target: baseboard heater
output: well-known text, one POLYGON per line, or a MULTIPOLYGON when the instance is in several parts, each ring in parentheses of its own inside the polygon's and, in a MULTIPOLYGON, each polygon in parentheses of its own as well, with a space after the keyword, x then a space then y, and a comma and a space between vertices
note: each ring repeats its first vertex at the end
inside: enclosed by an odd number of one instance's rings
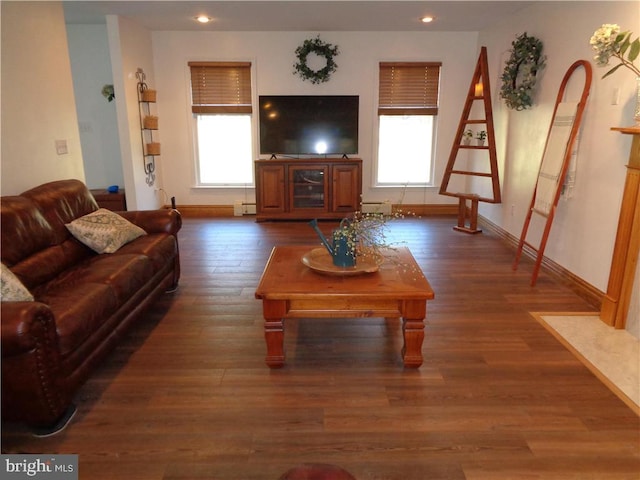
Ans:
POLYGON ((255 215, 256 213, 256 203, 247 203, 240 201, 235 201, 234 204, 234 216, 255 215))
POLYGON ((365 202, 361 204, 361 209, 362 213, 379 213, 385 215, 391 215, 392 211, 392 204, 388 200, 384 202, 365 202))

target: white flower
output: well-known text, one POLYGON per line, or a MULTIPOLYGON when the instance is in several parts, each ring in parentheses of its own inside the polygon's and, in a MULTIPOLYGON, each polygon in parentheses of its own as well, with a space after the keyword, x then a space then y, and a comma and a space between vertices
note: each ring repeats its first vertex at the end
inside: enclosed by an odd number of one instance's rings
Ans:
POLYGON ((619 48, 619 44, 615 41, 620 31, 620 27, 616 24, 603 24, 602 27, 595 31, 590 40, 593 49, 597 52, 594 58, 595 61, 598 66, 603 66, 607 65, 611 56, 618 52, 619 48))
POLYGON ((631 32, 627 31, 621 33, 619 24, 603 24, 600 28, 596 30, 590 40, 590 44, 596 53, 594 60, 597 65, 602 67, 608 65, 612 56, 620 60, 620 64, 608 71, 603 78, 615 72, 619 67, 623 66, 633 71, 636 75, 640 75, 640 71, 633 63, 640 51, 640 39, 631 40, 631 32), (624 58, 625 54, 627 58, 624 58))
POLYGON ((605 44, 614 43, 616 38, 620 31, 619 25, 615 24, 603 24, 602 27, 595 31, 590 41, 591 45, 594 45, 602 43, 605 44))

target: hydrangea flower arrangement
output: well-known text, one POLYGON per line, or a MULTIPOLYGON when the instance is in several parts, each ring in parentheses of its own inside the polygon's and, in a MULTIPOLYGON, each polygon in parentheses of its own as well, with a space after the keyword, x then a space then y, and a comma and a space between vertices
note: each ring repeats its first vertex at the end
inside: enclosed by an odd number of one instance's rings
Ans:
POLYGON ((620 26, 616 24, 603 24, 600 28, 596 30, 590 40, 590 44, 596 53, 594 57, 595 63, 599 66, 607 66, 612 57, 617 59, 621 62, 602 76, 604 78, 612 74, 621 67, 625 67, 634 72, 636 76, 640 77, 640 70, 634 63, 640 52, 640 37, 633 40, 631 40, 632 33, 630 31, 620 32, 620 26))

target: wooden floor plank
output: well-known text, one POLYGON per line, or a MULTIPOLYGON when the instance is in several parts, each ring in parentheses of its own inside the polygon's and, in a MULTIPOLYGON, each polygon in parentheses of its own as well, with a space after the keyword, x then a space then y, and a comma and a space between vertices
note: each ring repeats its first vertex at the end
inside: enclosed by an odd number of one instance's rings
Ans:
MULTIPOLYGON (((78 453, 81 480, 261 480, 276 479, 285 471, 303 462, 332 463, 349 470, 358 480, 368 480, 637 479, 640 471, 640 426, 638 417, 534 319, 530 312, 587 312, 595 309, 543 271, 535 287, 529 286, 532 264, 525 259, 516 273, 511 268, 514 252, 500 239, 488 232, 473 236, 454 231, 455 217, 407 218, 392 225, 388 237, 409 247, 432 285, 437 298, 428 302, 422 368, 405 371, 401 361, 402 335, 400 321, 377 318, 345 319, 302 319, 285 321, 286 367, 274 371, 266 367, 261 301, 254 299, 254 291, 273 245, 320 244, 307 222, 255 223, 251 217, 218 219, 185 219, 180 238, 182 277, 178 292, 161 297, 77 394, 78 415, 63 433, 47 439, 34 438, 21 425, 2 425, 3 453, 78 453)), ((324 221, 320 226, 327 234, 337 223, 324 221)))

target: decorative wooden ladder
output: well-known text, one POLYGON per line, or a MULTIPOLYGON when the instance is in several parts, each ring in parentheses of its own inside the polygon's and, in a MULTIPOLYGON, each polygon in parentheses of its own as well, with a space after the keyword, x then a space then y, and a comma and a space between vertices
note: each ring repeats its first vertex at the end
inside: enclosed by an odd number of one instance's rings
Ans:
POLYGON ((468 233, 478 233, 482 231, 477 226, 478 202, 501 203, 501 198, 491 101, 490 87, 486 47, 482 46, 481 50, 472 80, 469 88, 464 107, 447 164, 439 192, 440 194, 459 198, 458 224, 454 229, 468 233), (490 178, 492 185, 492 197, 483 197, 476 193, 453 192, 448 191, 451 174, 490 178), (490 172, 458 169, 454 168, 460 149, 465 150, 488 150, 490 172), (485 125, 487 134, 486 145, 464 145, 462 141, 464 132, 468 125, 485 125), (484 112, 484 118, 470 119, 471 111, 475 101, 482 101, 484 112), (470 207, 466 206, 468 201, 472 202, 470 207))
POLYGON ((500 181, 498 177, 498 161, 496 153, 496 141, 493 126, 493 111, 491 107, 491 87, 489 83, 489 70, 487 62, 487 47, 482 47, 469 89, 451 151, 440 187, 440 194, 458 198, 458 224, 454 229, 467 233, 478 233, 482 231, 478 229, 478 202, 498 203, 502 201, 500 195, 500 181), (463 175, 490 178, 491 182, 492 197, 483 197, 476 193, 454 192, 448 192, 450 175, 463 175), (454 167, 460 150, 486 150, 489 154, 489 167, 490 171, 466 170, 454 167), (464 145, 462 141, 463 134, 468 125, 485 125, 487 134, 486 145, 464 145), (484 111, 484 118, 470 118, 471 110, 475 101, 481 101, 484 111), (471 208, 467 207, 467 201, 471 201, 471 208))
POLYGON ((537 254, 531 281, 531 286, 535 285, 558 202, 562 192, 563 183, 567 173, 573 153, 583 114, 590 91, 592 72, 590 62, 583 60, 578 60, 572 64, 564 76, 558 93, 541 163, 531 202, 524 224, 513 267, 516 271, 525 244, 537 254), (566 87, 572 74, 580 67, 584 67, 585 81, 580 100, 572 102, 564 101, 566 87), (544 228, 538 248, 526 241, 529 226, 534 213, 546 219, 544 228))

